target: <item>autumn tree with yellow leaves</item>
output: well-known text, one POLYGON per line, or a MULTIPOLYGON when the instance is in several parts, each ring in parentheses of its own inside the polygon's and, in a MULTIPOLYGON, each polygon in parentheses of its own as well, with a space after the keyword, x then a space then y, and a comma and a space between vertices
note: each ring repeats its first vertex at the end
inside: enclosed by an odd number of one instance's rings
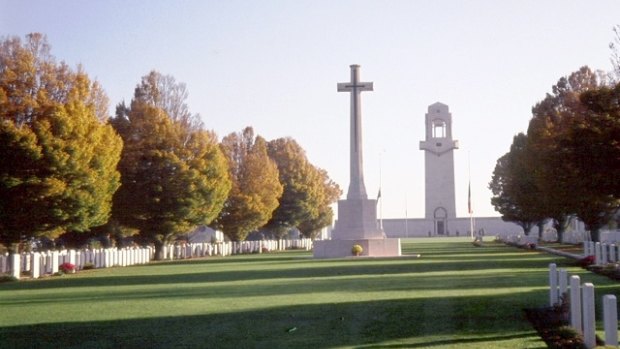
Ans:
POLYGON ((19 242, 32 237, 46 237, 53 238, 66 231, 84 231, 107 222, 111 209, 112 197, 120 183, 119 173, 116 169, 123 143, 111 126, 106 124, 108 103, 105 93, 97 82, 92 82, 80 67, 76 72, 62 62, 57 62, 50 52, 50 48, 44 35, 36 33, 27 35, 24 41, 17 37, 4 38, 0 43, 0 242, 8 247, 13 252, 17 252, 19 242))
POLYGON ((220 213, 231 187, 226 159, 221 151, 214 133, 203 129, 197 115, 188 114, 185 102, 186 94, 174 94, 180 88, 171 77, 151 71, 136 88, 130 107, 119 105, 112 123, 125 142, 119 167, 122 177, 122 185, 114 198, 113 216, 122 225, 139 231, 139 236, 145 242, 154 244, 156 259, 162 258, 163 246, 180 234, 184 234, 199 225, 208 225, 220 213))
POLYGON ((243 241, 248 234, 264 226, 271 218, 274 211, 279 205, 279 199, 282 195, 283 187, 280 182, 278 169, 276 164, 269 156, 267 152, 267 142, 261 136, 255 136, 252 128, 248 127, 239 133, 232 133, 222 139, 221 146, 228 160, 229 171, 232 182, 232 189, 223 209, 219 216, 211 226, 222 231, 229 239, 235 241, 243 241))

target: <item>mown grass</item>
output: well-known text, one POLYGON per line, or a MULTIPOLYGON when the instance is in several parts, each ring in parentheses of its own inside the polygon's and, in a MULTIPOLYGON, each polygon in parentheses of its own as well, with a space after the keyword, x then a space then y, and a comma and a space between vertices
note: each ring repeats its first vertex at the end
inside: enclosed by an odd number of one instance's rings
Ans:
MULTIPOLYGON (((548 263, 569 264, 564 258, 533 252, 529 252, 491 243, 481 248, 474 247, 465 239, 415 239, 403 243, 404 254, 422 253, 420 258, 313 260, 308 252, 294 251, 278 254, 251 255, 161 263, 145 266, 86 271, 73 275, 42 280, 0 284, 0 347, 13 348, 53 347, 74 348, 424 348, 542 348, 546 347, 525 319, 522 308, 546 305, 548 298, 547 288, 548 263)), ((619 284, 575 268, 570 271, 597 285, 597 298, 605 292, 620 295, 619 284)))

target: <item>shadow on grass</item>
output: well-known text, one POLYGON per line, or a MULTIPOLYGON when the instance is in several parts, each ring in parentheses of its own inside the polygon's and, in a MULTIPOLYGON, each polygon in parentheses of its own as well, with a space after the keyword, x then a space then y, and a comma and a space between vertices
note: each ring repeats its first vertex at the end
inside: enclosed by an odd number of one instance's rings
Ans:
POLYGON ((466 344, 477 343, 485 343, 489 344, 506 341, 514 339, 530 339, 530 342, 538 344, 541 342, 541 346, 537 347, 537 349, 545 349, 548 347, 537 338, 532 338, 532 333, 528 332, 522 332, 524 333, 492 336, 482 336, 474 338, 464 338, 449 340, 441 340, 429 341, 417 344, 397 344, 375 345, 366 345, 358 347, 361 349, 385 349, 418 348, 425 348, 439 346, 462 346, 466 344))
POLYGON ((374 348, 418 348, 443 345, 453 345, 477 347, 477 343, 497 343, 496 347, 522 347, 525 341, 537 341, 537 336, 524 318, 518 301, 508 306, 492 296, 446 297, 434 299, 400 299, 358 302, 296 305, 258 309, 238 312, 169 317, 144 318, 86 322, 65 322, 16 326, 0 328, 1 347, 13 348, 57 347, 62 348, 315 348, 351 347, 374 348))
POLYGON ((499 269, 508 269, 517 271, 521 269, 538 269, 542 272, 546 272, 548 263, 553 259, 545 254, 531 254, 526 258, 510 255, 501 259, 492 252, 474 257, 452 257, 444 251, 443 255, 431 257, 394 259, 361 259, 319 260, 310 259, 305 255, 264 256, 266 255, 186 260, 141 266, 145 274, 113 276, 100 276, 96 270, 88 272, 94 276, 79 275, 28 282, 0 284, 0 290, 46 289, 51 288, 110 286, 157 285, 188 283, 213 283, 261 280, 322 278, 339 278, 415 274, 416 278, 424 277, 426 273, 443 273, 485 270, 490 274, 499 269), (227 264, 238 267, 236 269, 221 268, 227 264), (247 266, 240 270, 239 263, 247 266), (163 268, 156 272, 153 268, 163 268))
POLYGON ((412 276, 408 275, 398 276, 391 275, 378 278, 370 278, 363 275, 353 278, 326 278, 290 280, 265 280, 259 283, 244 284, 234 283, 219 284, 215 283, 206 283, 198 287, 180 287, 176 285, 142 289, 137 293, 135 289, 115 288, 91 289, 93 288, 77 289, 64 293, 46 293, 38 295, 18 296, 7 295, 0 301, 0 305, 67 304, 115 301, 116 299, 131 300, 140 300, 151 299, 155 303, 160 300, 220 299, 245 298, 259 295, 264 297, 273 296, 297 296, 306 294, 314 296, 335 292, 349 292, 353 298, 356 294, 372 292, 379 293, 392 292, 397 293, 420 292, 419 297, 424 298, 432 297, 434 292, 446 291, 447 284, 461 291, 484 289, 485 285, 493 284, 495 290, 506 289, 506 293, 517 290, 521 287, 545 287, 544 278, 547 274, 543 272, 537 273, 531 272, 518 278, 513 274, 499 275, 495 274, 491 275, 428 276, 420 275, 412 276), (452 278, 451 282, 446 282, 446 277, 452 278))
POLYGON ((422 259, 377 259, 313 260, 308 252, 295 251, 280 254, 240 256, 166 262, 140 267, 100 271, 44 280, 0 285, 0 291, 41 289, 41 292, 4 292, 0 304, 11 305, 18 311, 29 304, 36 307, 44 303, 59 303, 59 309, 72 303, 88 312, 88 305, 111 302, 117 299, 156 308, 161 304, 183 304, 186 299, 200 307, 204 299, 204 314, 200 314, 202 308, 192 308, 192 313, 154 311, 136 314, 120 311, 117 320, 84 322, 72 321, 53 323, 54 315, 30 320, 49 322, 44 324, 23 325, 0 328, 0 347, 19 348, 46 347, 79 348, 145 347, 150 348, 320 348, 345 347, 391 348, 456 347, 521 347, 539 344, 536 334, 523 317, 522 308, 544 303, 546 299, 545 283, 548 263, 558 258, 536 253, 527 253, 508 247, 494 245, 478 249, 467 243, 442 243, 406 245, 408 251, 418 250, 423 253, 422 259), (228 302, 256 298, 243 311, 208 313, 208 309, 229 309, 228 302), (267 297, 297 295, 290 306, 271 306, 267 297), (368 291, 394 298, 371 301, 352 301, 359 295, 369 299, 368 291), (332 291, 344 292, 349 302, 329 301, 332 291), (486 288, 505 288, 505 295, 486 295, 486 288), (481 289, 468 292, 469 296, 457 296, 459 291, 481 289), (301 304, 307 300, 321 304, 301 304), (152 313, 158 317, 144 317, 152 313))

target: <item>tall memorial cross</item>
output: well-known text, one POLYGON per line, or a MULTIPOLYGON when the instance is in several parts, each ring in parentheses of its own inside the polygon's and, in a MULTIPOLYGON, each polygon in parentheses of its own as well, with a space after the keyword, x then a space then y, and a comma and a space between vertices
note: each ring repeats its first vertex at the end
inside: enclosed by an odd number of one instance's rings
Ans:
POLYGON ((359 65, 351 65, 351 81, 346 83, 337 83, 338 92, 351 92, 350 113, 351 117, 350 144, 350 183, 347 195, 347 199, 367 199, 367 195, 364 183, 363 174, 362 140, 361 121, 361 102, 360 93, 364 91, 373 91, 373 82, 359 82, 359 65))
POLYGON ((338 200, 338 219, 335 223, 331 240, 318 240, 313 243, 313 253, 315 258, 339 258, 351 256, 352 246, 359 245, 363 248, 362 256, 381 257, 401 256, 400 239, 387 238, 378 224, 376 212, 377 208, 376 200, 368 199, 363 178, 362 143, 360 93, 373 90, 373 82, 359 82, 359 65, 351 65, 351 81, 337 84, 338 92, 350 92, 351 109, 350 142, 350 182, 346 200, 338 200))

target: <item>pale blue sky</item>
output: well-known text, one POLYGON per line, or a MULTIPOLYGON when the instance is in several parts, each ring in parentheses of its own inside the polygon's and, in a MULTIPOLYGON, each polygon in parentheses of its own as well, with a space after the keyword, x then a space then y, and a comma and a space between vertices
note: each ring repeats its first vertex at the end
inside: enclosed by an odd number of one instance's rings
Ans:
POLYGON ((81 63, 90 76, 101 81, 113 104, 129 100, 140 77, 155 69, 188 84, 190 109, 200 114, 206 125, 221 137, 249 125, 268 139, 291 136, 304 147, 311 162, 325 169, 344 190, 348 187, 349 95, 336 92, 336 83, 349 80, 349 64, 360 64, 362 81, 374 81, 375 91, 363 93, 362 107, 366 186, 370 197, 379 189, 379 167, 382 163, 383 217, 404 217, 406 204, 409 218, 424 216, 424 156, 417 146, 424 137, 424 116, 429 105, 439 101, 448 105, 453 115, 453 136, 462 147, 455 152, 457 216, 467 215, 468 153, 471 157, 472 200, 476 216, 497 215, 490 204, 491 193, 487 188, 497 158, 508 151, 513 135, 527 128, 532 106, 543 97, 558 79, 588 64, 592 69, 611 70, 609 43, 613 38, 612 27, 620 22, 620 0, 582 1, 361 1, 357 0, 293 1, 76 1, 0 1, 0 35, 23 35, 36 31, 46 34, 56 57, 74 66, 81 63))

